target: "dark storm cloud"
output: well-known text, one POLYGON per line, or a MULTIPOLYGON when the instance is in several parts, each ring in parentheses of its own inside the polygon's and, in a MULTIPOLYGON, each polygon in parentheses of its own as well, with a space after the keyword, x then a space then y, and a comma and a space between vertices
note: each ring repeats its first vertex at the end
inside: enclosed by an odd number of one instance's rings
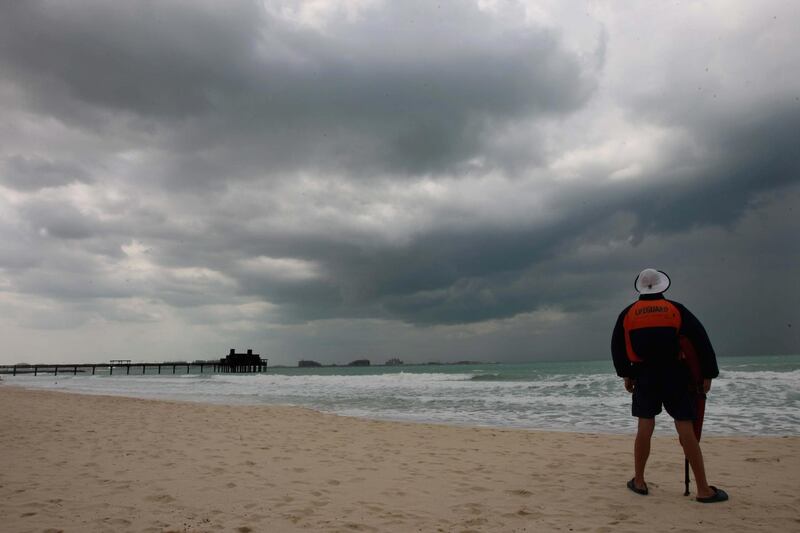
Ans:
POLYGON ((43 111, 88 128, 108 126, 99 112, 123 112, 138 120, 138 128, 151 130, 177 154, 154 164, 167 167, 162 179, 185 184, 269 173, 280 169, 309 167, 340 168, 359 174, 386 169, 409 173, 454 169, 482 152, 494 127, 501 121, 569 113, 584 104, 594 88, 594 64, 586 65, 562 46, 555 31, 518 27, 484 14, 467 2, 447 2, 434 5, 423 2, 391 3, 366 12, 355 22, 340 20, 323 31, 282 21, 251 2, 236 2, 223 5, 170 2, 144 8, 139 4, 29 2, 10 4, 0 24, 0 61, 43 111))
MULTIPOLYGON (((535 24, 499 5, 483 10, 470 2, 376 2, 358 6, 356 14, 331 9, 320 21, 304 20, 293 3, 213 2, 107 3, 81 0, 70 2, 4 2, 0 26, 0 103, 7 121, 0 129, 0 305, 26 327, 89 328, 93 321, 161 325, 156 337, 174 335, 177 344, 206 341, 186 338, 181 328, 189 323, 263 342, 302 346, 310 358, 331 339, 343 358, 353 346, 375 346, 387 339, 426 354, 470 353, 475 359, 496 349, 498 359, 530 357, 529 345, 545 355, 598 355, 618 310, 632 298, 632 277, 646 265, 667 269, 676 280, 675 294, 719 331, 734 327, 721 343, 726 348, 758 349, 740 300, 765 317, 773 299, 789 296, 771 308, 784 323, 792 322, 792 289, 762 289, 758 272, 781 280, 796 268, 799 252, 793 238, 800 176, 800 110, 792 68, 770 90, 757 94, 734 78, 717 82, 719 94, 697 90, 697 74, 669 47, 644 54, 663 83, 627 74, 626 59, 639 53, 629 36, 596 23, 575 43, 559 18, 535 24), (624 145, 622 158, 605 150, 614 143, 624 145), (620 178, 631 161, 644 169, 620 178), (733 292, 707 287, 710 278, 733 292)), ((770 324, 758 324, 778 350, 791 351, 797 339, 770 324)), ((742 47, 743 63, 758 73, 767 59, 742 47)))
POLYGON ((50 187, 56 187, 76 182, 90 182, 91 180, 86 171, 77 164, 66 162, 55 162, 39 157, 10 156, 0 161, 0 183, 12 188, 20 190, 33 190, 50 187))
POLYGON ((800 156, 796 148, 800 143, 800 105, 790 101, 778 106, 767 104, 761 109, 727 110, 724 121, 711 116, 706 123, 694 125, 695 130, 689 130, 705 152, 702 158, 679 152, 672 155, 672 160, 666 165, 658 182, 644 187, 630 186, 629 209, 638 214, 640 222, 639 234, 681 231, 696 225, 719 224, 726 225, 738 219, 752 198, 758 194, 800 181, 800 156))
MULTIPOLYGON (((640 243, 648 239, 661 239, 703 227, 736 225, 759 195, 798 182, 798 159, 793 150, 800 124, 796 112, 790 108, 782 112, 748 110, 748 120, 733 121, 715 129, 705 123, 702 141, 713 157, 698 157, 678 151, 669 155, 676 161, 645 181, 598 181, 556 185, 544 182, 538 189, 555 208, 552 218, 533 223, 521 219, 515 228, 486 221, 476 228, 470 222, 429 229, 403 245, 379 244, 367 248, 348 242, 345 235, 332 231, 300 235, 266 226, 250 233, 237 223, 233 213, 208 224, 226 236, 224 243, 214 239, 194 246, 191 260, 179 249, 163 252, 170 257, 168 264, 197 263, 210 265, 235 277, 243 294, 259 296, 281 306, 283 319, 291 322, 329 318, 379 317, 426 325, 469 323, 512 316, 550 306, 576 312, 595 309, 623 287, 629 286, 631 272, 642 267, 653 253, 641 248, 641 260, 632 262, 640 243), (255 257, 261 255, 299 258, 321 264, 326 276, 300 283, 260 276, 228 264, 224 257, 255 257), (585 257, 573 262, 563 260, 581 246, 604 245, 611 239, 633 244, 624 261, 610 254, 595 262, 585 257)), ((466 210, 454 217, 466 222, 475 215, 466 210)))
POLYGON ((115 4, 89 0, 65 3, 45 1, 21 2, 4 2, 0 41, 3 63, 37 92, 38 104, 59 115, 58 108, 49 106, 48 99, 61 103, 68 97, 88 105, 152 116, 180 117, 208 110, 212 93, 236 85, 238 63, 246 61, 258 26, 259 15, 253 3, 235 2, 215 8, 213 4, 174 2, 151 4, 115 4))
MULTIPOLYGON (((730 227, 738 222, 759 195, 800 182, 800 156, 793 147, 800 146, 800 112, 792 107, 776 112, 766 108, 759 117, 752 109, 738 122, 704 126, 703 147, 714 156, 700 158, 679 152, 674 153, 674 164, 658 170, 659 174, 644 182, 601 182, 559 186, 548 200, 557 207, 558 216, 546 222, 509 228, 487 224, 479 229, 432 229, 403 247, 390 246, 378 253, 366 254, 346 246, 327 253, 318 243, 307 246, 296 243, 293 253, 305 253, 307 258, 319 260, 334 272, 333 278, 341 289, 340 305, 331 305, 336 292, 324 285, 325 306, 313 306, 313 291, 296 300, 289 286, 280 292, 282 302, 302 320, 306 309, 314 309, 313 317, 318 317, 320 309, 328 309, 333 316, 371 314, 421 324, 442 324, 475 322, 495 318, 504 318, 546 306, 558 306, 570 310, 586 310, 602 304, 604 299, 629 283, 617 276, 603 277, 591 270, 599 267, 586 261, 560 271, 547 266, 583 243, 606 242, 611 238, 630 241, 634 246, 648 238, 667 237, 703 227, 730 227), (608 224, 618 216, 631 215, 631 222, 615 236, 608 224)), ((607 270, 615 258, 603 257, 607 270)))
POLYGON ((83 214, 73 206, 62 202, 46 201, 38 201, 26 204, 20 211, 20 215, 32 225, 32 229, 36 232, 59 239, 85 239, 94 235, 101 227, 96 220, 83 214))

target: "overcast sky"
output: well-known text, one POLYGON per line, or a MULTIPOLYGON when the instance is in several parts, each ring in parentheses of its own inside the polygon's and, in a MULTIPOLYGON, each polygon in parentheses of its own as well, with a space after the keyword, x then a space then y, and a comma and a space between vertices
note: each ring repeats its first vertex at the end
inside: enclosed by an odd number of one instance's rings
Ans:
POLYGON ((0 2, 0 363, 219 358, 231 347, 255 349, 275 364, 295 364, 301 357, 337 363, 365 357, 379 363, 393 356, 411 362, 462 360, 513 361, 609 357, 610 333, 619 311, 634 299, 633 278, 645 266, 665 270, 674 282, 668 294, 702 319, 720 356, 800 353, 800 37, 800 3, 790 1, 601 2, 457 0, 314 0, 109 2, 98 0, 0 2))

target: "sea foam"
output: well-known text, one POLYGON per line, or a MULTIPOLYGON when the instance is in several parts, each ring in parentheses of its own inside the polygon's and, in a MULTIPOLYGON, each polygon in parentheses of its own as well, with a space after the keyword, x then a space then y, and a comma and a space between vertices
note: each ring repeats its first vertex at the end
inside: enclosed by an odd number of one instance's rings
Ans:
MULTIPOLYGON (((607 361, 565 363, 534 363, 519 365, 504 365, 373 367, 368 369, 326 368, 321 370, 273 369, 265 374, 107 375, 85 376, 18 376, 7 381, 25 386, 97 394, 229 404, 294 405, 342 415, 383 419, 465 425, 614 433, 629 433, 635 430, 635 419, 630 416, 630 398, 607 361)), ((800 429, 800 357, 778 359, 773 366, 767 360, 721 362, 722 374, 713 384, 707 405, 704 435, 798 435, 800 429)), ((657 432, 674 433, 669 417, 664 415, 658 418, 657 432)))

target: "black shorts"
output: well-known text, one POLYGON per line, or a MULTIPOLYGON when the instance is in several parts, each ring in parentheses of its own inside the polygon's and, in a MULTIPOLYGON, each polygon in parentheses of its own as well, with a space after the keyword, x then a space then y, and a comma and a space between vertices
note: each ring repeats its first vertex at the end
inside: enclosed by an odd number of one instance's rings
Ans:
POLYGON ((691 381, 688 369, 683 365, 677 364, 668 366, 650 367, 642 365, 638 370, 633 393, 632 416, 643 418, 653 418, 661 412, 663 405, 669 415, 676 420, 694 420, 696 416, 696 394, 690 386, 691 381))

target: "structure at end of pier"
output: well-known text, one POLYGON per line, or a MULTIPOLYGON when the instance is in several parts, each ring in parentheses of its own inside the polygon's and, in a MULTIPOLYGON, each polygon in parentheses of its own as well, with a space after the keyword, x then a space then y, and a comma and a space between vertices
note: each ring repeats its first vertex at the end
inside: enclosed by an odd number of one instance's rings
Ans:
POLYGON ((220 359, 220 370, 223 372, 237 373, 235 372, 261 372, 266 371, 267 365, 267 360, 261 358, 260 354, 254 354, 252 349, 248 349, 246 353, 237 353, 234 348, 231 348, 229 354, 225 357, 220 359))

